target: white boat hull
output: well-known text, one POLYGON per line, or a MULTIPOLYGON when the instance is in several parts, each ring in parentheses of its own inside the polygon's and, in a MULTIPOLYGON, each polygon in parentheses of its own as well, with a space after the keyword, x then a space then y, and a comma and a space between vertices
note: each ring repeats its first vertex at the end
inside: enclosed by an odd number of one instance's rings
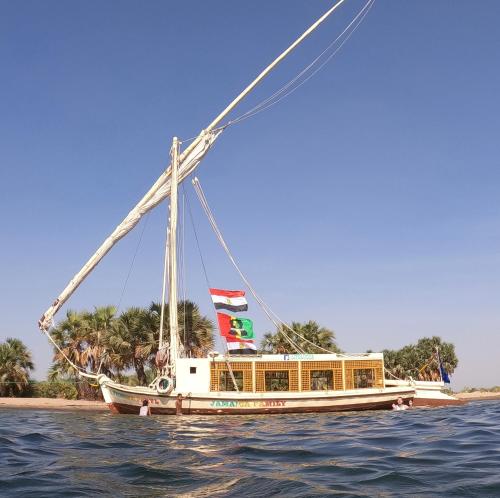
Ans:
MULTIPOLYGON (((182 414, 219 415, 232 414, 236 415, 255 414, 290 413, 325 412, 390 409, 399 396, 406 401, 413 399, 415 392, 413 388, 407 386, 378 389, 362 389, 338 392, 332 391, 296 392, 275 392, 259 393, 237 392, 191 393, 184 398, 182 405, 182 414)), ((103 396, 111 411, 117 413, 138 414, 144 398, 148 400, 153 415, 171 415, 176 413, 175 405, 177 393, 173 392, 169 395, 158 394, 154 388, 124 386, 101 378, 100 383, 103 396)))
POLYGON ((415 396, 413 400, 414 406, 421 406, 434 407, 460 405, 465 404, 465 401, 442 392, 445 385, 443 381, 425 381, 403 380, 385 380, 387 386, 402 387, 413 387, 415 390, 415 396))

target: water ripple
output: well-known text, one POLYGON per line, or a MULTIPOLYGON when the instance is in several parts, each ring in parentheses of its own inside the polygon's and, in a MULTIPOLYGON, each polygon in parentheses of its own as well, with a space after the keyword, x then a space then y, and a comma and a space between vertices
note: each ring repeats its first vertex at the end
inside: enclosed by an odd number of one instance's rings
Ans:
POLYGON ((88 496, 187 496, 191 497, 226 496, 260 497, 265 496, 405 497, 500 497, 500 403, 492 400, 449 409, 309 415, 200 417, 155 417, 117 416, 102 414, 0 410, 0 488, 2 495, 27 497, 88 496))

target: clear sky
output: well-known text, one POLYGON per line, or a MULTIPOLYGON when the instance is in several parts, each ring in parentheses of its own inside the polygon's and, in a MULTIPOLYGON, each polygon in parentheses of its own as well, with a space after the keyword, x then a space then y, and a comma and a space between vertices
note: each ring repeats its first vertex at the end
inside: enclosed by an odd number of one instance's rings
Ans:
MULTIPOLYGON (((400 347, 423 336, 437 335, 455 344, 460 361, 452 386, 500 384, 500 139, 499 1, 431 0, 419 1, 379 0, 362 25, 330 64, 278 106, 227 130, 197 172, 221 227, 240 264, 263 297, 285 321, 314 319, 335 331, 341 349, 353 352, 400 347)), ((3 2, 0 20, 0 203, 1 215, 0 276, 1 337, 18 336, 33 350, 38 378, 43 378, 50 363, 51 347, 36 326, 37 320, 70 279, 165 168, 173 135, 186 139, 196 134, 270 61, 331 5, 331 1, 152 1, 3 2)), ((122 301, 122 308, 159 300, 166 205, 162 205, 108 255, 62 311, 118 303, 142 229, 144 233, 122 301)), ((316 56, 345 26, 364 3, 350 0, 240 107, 243 112, 279 88, 316 56)), ((190 185, 186 185, 212 286, 240 289, 240 282, 208 228, 190 185)), ((186 293, 213 317, 192 232, 186 223, 186 293)), ((248 316, 254 318, 259 336, 272 329, 252 300, 248 316)))

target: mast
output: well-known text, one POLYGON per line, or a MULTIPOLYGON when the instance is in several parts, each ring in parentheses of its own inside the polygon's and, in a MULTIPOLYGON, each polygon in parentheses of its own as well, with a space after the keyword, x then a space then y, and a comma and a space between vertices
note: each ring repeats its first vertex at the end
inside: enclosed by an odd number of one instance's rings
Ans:
MULTIPOLYGON (((160 312, 160 319, 159 342, 159 351, 163 350, 164 315, 165 307, 165 301, 167 289, 167 282, 169 271, 169 227, 167 227, 166 232, 165 242, 164 261, 164 265, 162 285, 162 292, 160 312)), ((170 211, 170 205, 169 208, 170 211)))
POLYGON ((179 155, 179 142, 177 137, 174 136, 171 153, 171 179, 170 202, 170 219, 168 236, 169 288, 169 314, 170 336, 170 349, 171 375, 174 379, 176 371, 176 362, 179 352, 179 343, 177 307, 177 227, 178 205, 178 177, 179 155))
MULTIPOLYGON (((117 242, 135 227, 146 213, 155 207, 170 194, 171 184, 170 180, 171 168, 170 166, 157 180, 150 189, 101 245, 80 270, 71 280, 39 320, 38 324, 41 331, 46 331, 50 328, 54 316, 79 286, 117 242)), ((211 147, 223 128, 216 128, 231 111, 288 55, 337 9, 347 0, 338 0, 332 7, 315 22, 283 52, 258 75, 195 139, 185 150, 179 158, 179 182, 195 170, 199 163, 211 147)))

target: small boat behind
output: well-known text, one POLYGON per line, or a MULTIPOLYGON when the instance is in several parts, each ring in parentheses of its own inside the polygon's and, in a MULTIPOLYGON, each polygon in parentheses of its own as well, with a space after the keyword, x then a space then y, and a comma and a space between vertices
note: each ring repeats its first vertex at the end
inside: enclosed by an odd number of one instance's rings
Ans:
POLYGON ((416 381, 412 379, 402 380, 390 379, 386 379, 385 384, 389 387, 413 387, 415 390, 415 395, 413 401, 414 406, 425 407, 437 407, 457 405, 462 405, 467 402, 444 392, 445 384, 443 380, 435 381, 416 381))

